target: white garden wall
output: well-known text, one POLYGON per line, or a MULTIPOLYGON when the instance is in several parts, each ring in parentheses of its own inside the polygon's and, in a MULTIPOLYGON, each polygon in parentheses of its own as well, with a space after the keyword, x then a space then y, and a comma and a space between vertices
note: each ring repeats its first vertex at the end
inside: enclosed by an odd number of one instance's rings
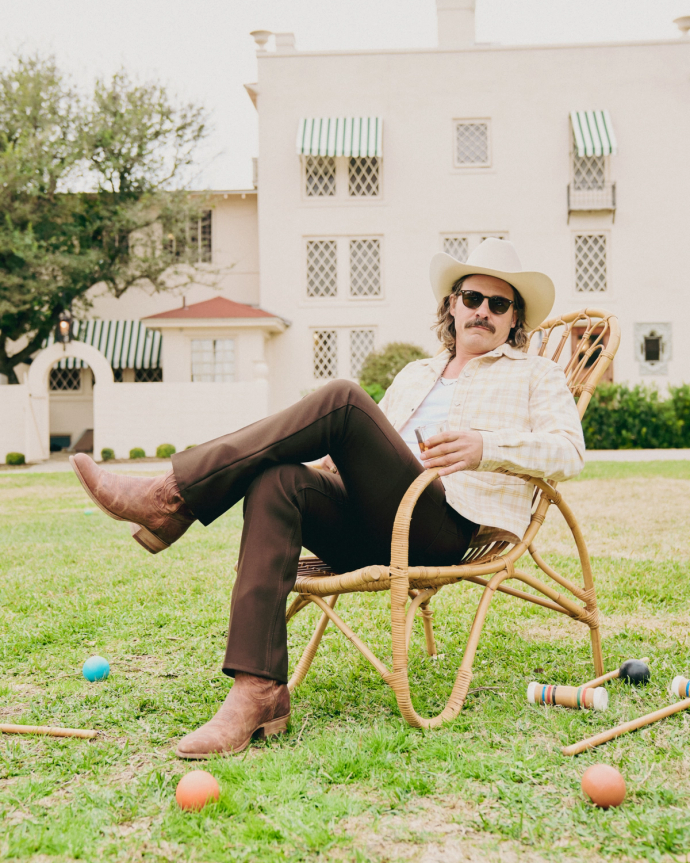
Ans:
POLYGON ((28 385, 6 385, 0 387, 0 463, 5 463, 7 452, 21 452, 27 456, 26 443, 26 426, 29 415, 28 385))
POLYGON ((113 449, 117 458, 126 458, 133 447, 142 447, 148 456, 155 455, 157 445, 170 442, 179 451, 192 444, 198 444, 238 429, 268 415, 268 386, 265 379, 248 382, 222 383, 122 383, 97 385, 94 390, 94 457, 99 460, 101 449, 107 447, 113 449))

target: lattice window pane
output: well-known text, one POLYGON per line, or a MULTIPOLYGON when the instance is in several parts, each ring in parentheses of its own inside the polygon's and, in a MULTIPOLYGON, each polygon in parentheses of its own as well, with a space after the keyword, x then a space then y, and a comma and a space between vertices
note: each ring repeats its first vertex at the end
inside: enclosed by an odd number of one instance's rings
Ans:
POLYGON ((337 377, 337 330, 318 330, 313 332, 313 367, 314 377, 318 379, 325 379, 337 377))
POLYGON ((587 156, 581 157, 575 154, 573 164, 573 188, 576 190, 600 190, 605 188, 605 156, 587 156))
POLYGON ((81 388, 81 368, 66 368, 52 367, 50 374, 50 378, 49 387, 50 391, 79 391, 81 388))
POLYGON ((452 237, 445 237, 443 241, 443 251, 462 263, 466 262, 469 250, 469 242, 467 237, 454 236, 452 237))
POLYGON ((374 329, 350 330, 350 376, 354 378, 358 378, 360 374, 362 366, 366 358, 374 349, 374 329))
POLYGON ((607 286, 606 235, 575 235, 575 274, 576 290, 582 292, 601 292, 606 290, 607 286))
MULTIPOLYGON (((205 210, 199 219, 191 221, 189 228, 189 258, 192 263, 212 262, 212 210, 205 210)), ((182 250, 178 252, 176 248, 175 253, 180 258, 182 250)))
POLYGON ((143 368, 134 370, 134 382, 162 382, 163 379, 162 368, 158 367, 146 369, 143 368))
POLYGON ((457 165, 489 165, 489 157, 488 122, 478 122, 476 123, 460 123, 456 125, 455 157, 457 165))
POLYGON ((192 382, 226 382, 235 380, 235 339, 192 339, 192 382))
POLYGON ((316 240, 307 242, 307 297, 328 297, 337 295, 337 242, 333 240, 316 240))
POLYGON ((305 192, 307 196, 335 196, 336 168, 335 158, 320 156, 306 156, 304 160, 305 180, 305 192))
POLYGON ((350 295, 359 297, 376 296, 381 295, 380 240, 372 239, 356 239, 350 240, 350 295))
POLYGON ((481 242, 482 242, 489 238, 494 238, 502 240, 506 239, 504 234, 487 234, 481 236, 481 242))
POLYGON ((349 196, 362 196, 367 197, 379 195, 379 173, 380 163, 378 157, 360 157, 349 159, 349 196))

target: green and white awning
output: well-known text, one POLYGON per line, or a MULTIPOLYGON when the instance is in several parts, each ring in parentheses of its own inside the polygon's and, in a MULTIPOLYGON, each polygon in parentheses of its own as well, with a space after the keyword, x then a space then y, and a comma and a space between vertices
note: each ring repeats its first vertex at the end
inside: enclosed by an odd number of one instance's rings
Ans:
MULTIPOLYGON (((149 329, 140 321, 124 320, 73 321, 72 339, 91 345, 103 353, 114 369, 132 368, 137 369, 148 369, 160 367, 161 360, 162 338, 160 332, 149 329)), ((56 364, 61 368, 85 367, 86 363, 74 357, 68 357, 56 364)), ((54 343, 54 333, 44 342, 44 347, 54 343)))
POLYGON ((570 117, 577 151, 579 157, 590 156, 615 155, 617 151, 617 143, 609 110, 591 110, 589 111, 571 111, 570 117))
POLYGON ((382 117, 327 117, 325 118, 305 118, 299 121, 296 146, 298 155, 361 157, 382 157, 382 117))

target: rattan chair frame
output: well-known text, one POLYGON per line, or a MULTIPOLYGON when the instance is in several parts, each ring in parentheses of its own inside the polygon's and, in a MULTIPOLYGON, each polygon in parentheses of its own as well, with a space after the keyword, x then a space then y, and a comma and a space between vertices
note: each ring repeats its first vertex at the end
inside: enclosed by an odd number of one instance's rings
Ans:
MULTIPOLYGON (((453 720, 461 711, 472 679, 472 668, 488 610, 496 592, 508 594, 578 620, 589 628, 595 675, 604 674, 598 610, 592 567, 582 531, 573 512, 554 484, 526 475, 513 474, 534 485, 534 499, 531 520, 523 539, 517 544, 497 542, 471 547, 459 565, 436 567, 408 566, 409 527, 415 505, 425 488, 438 477, 438 470, 426 470, 415 479, 402 499, 393 526, 390 565, 371 565, 349 573, 335 574, 314 556, 301 558, 294 591, 297 595, 286 613, 287 621, 313 602, 323 612, 288 684, 291 692, 303 681, 312 663, 328 623, 332 622, 353 644, 394 691, 401 714, 412 727, 432 728, 453 720), (452 691, 443 710, 434 717, 422 717, 413 707, 408 670, 408 652, 415 616, 422 617, 427 652, 431 657, 437 654, 430 601, 441 588, 462 581, 484 587, 452 691), (338 598, 342 593, 390 591, 392 669, 382 662, 334 609, 338 598), (552 504, 560 510, 572 534, 579 558, 583 584, 579 585, 557 573, 539 554, 534 541, 552 504), (526 552, 555 587, 515 567, 526 552), (538 591, 531 593, 504 584, 511 579, 538 591)), ((604 310, 589 308, 550 319, 530 334, 532 343, 537 338, 539 356, 549 356, 556 362, 563 360, 566 378, 582 418, 596 388, 613 359, 621 340, 617 318, 604 310), (568 359, 566 350, 574 327, 585 325, 581 343, 589 348, 572 352, 568 359)))

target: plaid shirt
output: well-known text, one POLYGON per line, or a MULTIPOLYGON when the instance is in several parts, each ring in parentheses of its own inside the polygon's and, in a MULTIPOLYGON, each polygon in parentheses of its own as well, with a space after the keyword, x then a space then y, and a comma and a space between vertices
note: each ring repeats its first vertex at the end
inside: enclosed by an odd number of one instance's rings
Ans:
MULTIPOLYGON (((585 447, 581 424, 573 397, 567 386, 563 370, 548 358, 529 355, 506 344, 467 362, 456 382, 448 422, 451 429, 471 429, 479 431, 483 439, 483 457, 476 471, 458 471, 442 478, 448 503, 465 517, 483 526, 479 534, 484 539, 522 537, 530 521, 533 486, 521 479, 492 471, 503 470, 558 481, 576 476, 583 468, 585 447)), ((410 363, 398 374, 379 405, 395 428, 400 431, 434 386, 451 358, 447 350, 434 357, 410 363)))

